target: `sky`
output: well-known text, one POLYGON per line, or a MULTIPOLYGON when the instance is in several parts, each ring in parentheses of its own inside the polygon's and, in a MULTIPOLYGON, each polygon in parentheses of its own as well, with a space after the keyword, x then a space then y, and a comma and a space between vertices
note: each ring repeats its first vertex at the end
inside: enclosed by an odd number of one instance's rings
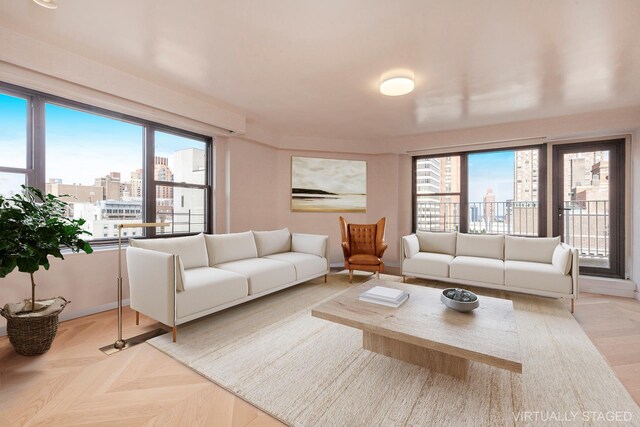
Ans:
MULTIPOLYGON (((46 104, 46 180, 57 178, 68 184, 93 185, 95 178, 107 175, 111 172, 120 172, 123 180, 128 181, 131 172, 143 168, 143 146, 144 128, 139 125, 100 116, 51 104, 46 104)), ((27 102, 23 99, 0 94, 0 166, 22 168, 26 168, 27 102)), ((156 155, 168 157, 175 151, 191 147, 204 149, 204 142, 160 132, 156 132, 156 155)), ((0 193, 5 194, 11 189, 16 189, 24 180, 23 175, 0 173, 0 193)))
POLYGON ((468 155, 469 202, 482 202, 487 189, 492 188, 495 195, 496 202, 503 202, 514 198, 514 169, 515 155, 513 151, 499 151, 497 152, 477 153, 468 155))

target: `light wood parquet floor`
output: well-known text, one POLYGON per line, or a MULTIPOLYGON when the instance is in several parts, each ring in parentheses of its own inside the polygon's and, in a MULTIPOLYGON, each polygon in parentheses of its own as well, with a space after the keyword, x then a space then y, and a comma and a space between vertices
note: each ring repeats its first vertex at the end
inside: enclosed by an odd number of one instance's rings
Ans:
MULTIPOLYGON (((53 348, 44 355, 36 357, 23 357, 14 352, 6 337, 0 338, 0 426, 81 426, 133 425, 146 426, 244 426, 263 427, 281 425, 278 421, 209 381, 150 346, 143 344, 111 356, 105 355, 97 349, 115 341, 116 314, 114 310, 61 323, 53 348)), ((588 294, 583 294, 576 305, 576 318, 637 402, 640 402, 640 302, 630 299, 588 294)), ((160 326, 141 315, 141 326, 135 327, 134 312, 125 308, 124 336, 129 337, 160 326)))

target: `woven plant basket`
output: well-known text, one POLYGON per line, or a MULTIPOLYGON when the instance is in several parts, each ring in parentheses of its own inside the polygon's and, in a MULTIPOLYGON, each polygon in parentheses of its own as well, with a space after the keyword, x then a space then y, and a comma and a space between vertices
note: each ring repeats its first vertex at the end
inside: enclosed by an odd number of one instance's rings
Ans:
POLYGON ((58 316, 69 302, 62 297, 57 297, 64 301, 60 309, 48 314, 36 317, 31 317, 12 314, 0 307, 0 313, 7 321, 7 333, 10 341, 17 353, 27 356, 43 354, 49 350, 56 335, 59 321, 58 316))

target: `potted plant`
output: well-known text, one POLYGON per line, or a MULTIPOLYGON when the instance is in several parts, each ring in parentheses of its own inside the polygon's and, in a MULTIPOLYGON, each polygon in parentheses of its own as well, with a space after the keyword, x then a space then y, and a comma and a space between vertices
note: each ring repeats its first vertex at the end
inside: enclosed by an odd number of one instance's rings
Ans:
POLYGON ((7 304, 0 310, 0 314, 7 319, 7 333, 11 343, 17 352, 24 355, 42 354, 49 349, 57 331, 58 315, 69 302, 61 297, 37 301, 35 295, 36 284, 34 275, 42 266, 46 271, 50 267, 49 256, 64 259, 61 249, 66 248, 74 252, 83 251, 88 254, 94 252, 89 243, 82 239, 83 235, 91 233, 82 229, 85 219, 73 219, 66 216, 69 205, 59 197, 49 194, 45 195, 36 188, 22 186, 23 193, 9 197, 0 196, 0 278, 3 278, 16 269, 29 274, 31 285, 31 299, 16 304, 7 304))

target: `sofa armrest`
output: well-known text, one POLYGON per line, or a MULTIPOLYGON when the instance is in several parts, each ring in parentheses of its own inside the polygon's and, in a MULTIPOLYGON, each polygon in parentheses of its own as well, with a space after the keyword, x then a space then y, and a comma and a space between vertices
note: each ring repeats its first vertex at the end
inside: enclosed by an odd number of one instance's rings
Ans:
POLYGON ((577 300, 579 293, 579 254, 578 249, 565 243, 562 243, 562 246, 570 249, 572 258, 571 259, 572 266, 569 274, 572 278, 573 298, 577 300))
POLYGON ((128 272, 130 293, 130 307, 168 326, 175 326, 176 277, 178 272, 176 256, 158 251, 133 247, 129 247, 126 251, 127 268, 128 272))
POLYGON ((410 235, 404 236, 402 238, 402 254, 404 258, 410 258, 419 252, 419 242, 417 237, 414 233, 410 235))
POLYGON ((292 251, 295 252, 305 253, 319 256, 327 259, 327 262, 329 266, 329 237, 325 235, 321 235, 297 233, 292 233, 292 251))

